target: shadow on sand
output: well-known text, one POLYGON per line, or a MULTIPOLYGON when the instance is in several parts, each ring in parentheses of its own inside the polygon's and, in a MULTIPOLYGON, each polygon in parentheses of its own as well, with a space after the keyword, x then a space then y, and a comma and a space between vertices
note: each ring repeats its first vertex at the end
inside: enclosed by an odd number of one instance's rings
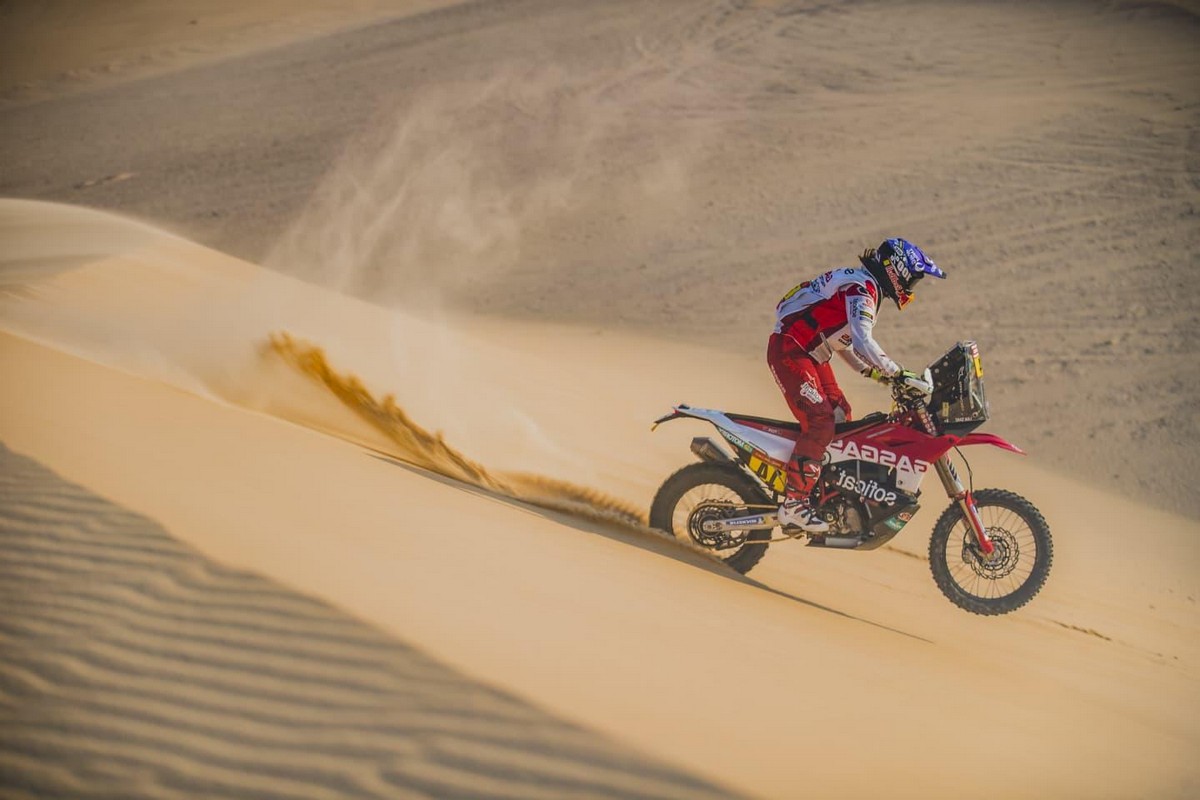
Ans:
POLYGON ((685 546, 659 531, 615 523, 585 519, 566 513, 535 505, 453 479, 408 463, 386 454, 368 450, 368 455, 379 460, 450 487, 519 508, 575 530, 606 537, 711 573, 720 577, 750 586, 799 604, 908 638, 931 644, 935 643, 924 637, 858 616, 775 588, 738 573, 702 551, 685 546))

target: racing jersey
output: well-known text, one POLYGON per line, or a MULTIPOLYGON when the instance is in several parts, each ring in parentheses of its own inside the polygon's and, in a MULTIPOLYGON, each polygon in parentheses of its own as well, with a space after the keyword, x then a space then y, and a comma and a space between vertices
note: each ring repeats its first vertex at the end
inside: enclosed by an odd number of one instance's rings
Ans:
POLYGON ((902 370, 883 350, 873 338, 872 331, 878 311, 879 288, 867 270, 861 267, 837 269, 800 284, 786 294, 778 304, 775 331, 788 337, 817 363, 826 363, 835 351, 858 373, 872 366, 891 378, 902 370))

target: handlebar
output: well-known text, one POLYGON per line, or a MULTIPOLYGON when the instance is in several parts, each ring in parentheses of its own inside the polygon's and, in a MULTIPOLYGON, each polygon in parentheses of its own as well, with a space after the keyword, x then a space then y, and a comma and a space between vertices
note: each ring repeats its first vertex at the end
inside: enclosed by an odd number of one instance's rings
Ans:
POLYGON ((891 390, 893 398, 898 401, 903 400, 914 400, 919 399, 927 402, 932 396, 934 386, 931 371, 927 368, 920 377, 911 373, 899 375, 891 380, 891 390))

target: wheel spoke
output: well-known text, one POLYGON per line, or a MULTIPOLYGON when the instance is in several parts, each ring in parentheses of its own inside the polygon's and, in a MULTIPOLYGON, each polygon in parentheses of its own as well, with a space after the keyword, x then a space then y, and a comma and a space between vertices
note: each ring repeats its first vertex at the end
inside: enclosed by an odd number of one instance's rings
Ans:
MULTIPOLYGON (((716 547, 694 526, 696 518, 704 516, 704 509, 724 504, 730 506, 730 511, 723 513, 713 512, 712 517, 726 516, 741 513, 745 508, 745 501, 731 488, 718 484, 702 484, 691 489, 682 496, 676 506, 672 522, 675 534, 688 538, 698 545, 718 550, 722 558, 732 557, 744 547, 744 543, 728 547, 716 547)), ((749 531, 736 531, 729 534, 733 540, 744 539, 749 531)))
POLYGON ((667 479, 657 492, 651 505, 650 525, 678 540, 693 543, 709 551, 743 575, 764 557, 772 530, 760 527, 726 531, 707 523, 742 515, 761 504, 770 502, 769 497, 754 480, 736 465, 701 462, 683 467, 667 479))

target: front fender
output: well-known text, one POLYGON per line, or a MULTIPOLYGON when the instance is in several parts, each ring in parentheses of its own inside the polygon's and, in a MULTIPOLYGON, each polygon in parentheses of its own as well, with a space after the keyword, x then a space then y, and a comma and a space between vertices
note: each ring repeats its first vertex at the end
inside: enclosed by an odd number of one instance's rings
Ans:
POLYGON ((1025 451, 997 435, 988 433, 971 433, 957 440, 956 446, 977 445, 986 444, 995 446, 1021 455, 1026 455, 1025 451))

